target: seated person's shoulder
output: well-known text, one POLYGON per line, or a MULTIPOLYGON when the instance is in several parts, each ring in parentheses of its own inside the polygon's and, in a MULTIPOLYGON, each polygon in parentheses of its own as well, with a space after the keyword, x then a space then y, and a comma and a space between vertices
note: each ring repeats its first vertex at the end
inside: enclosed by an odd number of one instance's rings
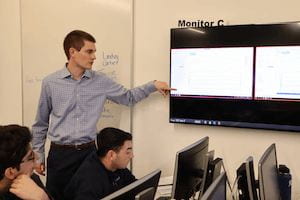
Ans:
POLYGON ((137 180, 136 178, 128 168, 124 168, 126 169, 121 169, 117 170, 117 172, 120 176, 121 180, 122 178, 123 186, 125 186, 137 180))
POLYGON ((98 158, 95 152, 93 152, 85 159, 74 175, 68 185, 73 184, 74 184, 77 182, 85 183, 86 181, 91 183, 94 181, 99 179, 99 177, 103 176, 103 171, 101 168, 101 166, 98 158))
POLYGON ((92 153, 87 157, 78 169, 66 187, 65 191, 64 192, 67 199, 77 199, 75 200, 83 199, 87 200, 95 198, 97 196, 102 193, 102 189, 101 184, 103 180, 105 175, 101 169, 101 166, 99 166, 99 160, 97 157, 96 153, 92 153))
POLYGON ((101 173, 102 169, 102 164, 101 166, 100 161, 96 153, 97 152, 92 152, 87 156, 81 165, 76 172, 74 176, 84 177, 89 176, 93 177, 95 176, 95 172, 101 173))

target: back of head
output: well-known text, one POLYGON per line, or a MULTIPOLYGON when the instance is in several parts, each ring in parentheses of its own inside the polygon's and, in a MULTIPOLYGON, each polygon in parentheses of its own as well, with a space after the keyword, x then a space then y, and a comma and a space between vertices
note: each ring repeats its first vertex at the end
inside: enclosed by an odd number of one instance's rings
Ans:
POLYGON ((108 127, 110 128, 105 128, 101 130, 97 136, 97 155, 100 157, 104 157, 107 153, 109 150, 113 150, 117 152, 120 150, 123 145, 125 141, 132 140, 132 135, 129 133, 119 129, 108 127))
POLYGON ((67 34, 64 40, 63 47, 64 45, 64 51, 66 55, 68 60, 70 59, 69 50, 71 48, 75 48, 78 52, 84 45, 84 40, 89 41, 95 43, 96 41, 94 37, 90 34, 86 32, 79 30, 74 30, 67 34))
POLYGON ((4 126, 0 126, 0 180, 2 179, 6 168, 13 167, 17 168, 19 171, 20 164, 23 158, 26 154, 27 153, 29 148, 30 142, 32 138, 31 134, 28 128, 26 127, 21 126, 17 125, 8 125, 4 126))

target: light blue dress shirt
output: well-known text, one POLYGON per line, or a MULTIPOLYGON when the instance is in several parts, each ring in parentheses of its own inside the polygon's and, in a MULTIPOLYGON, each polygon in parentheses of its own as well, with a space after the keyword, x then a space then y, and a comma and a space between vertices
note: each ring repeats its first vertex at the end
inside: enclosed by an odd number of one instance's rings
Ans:
POLYGON ((35 122, 32 127, 33 139, 33 149, 40 155, 39 162, 44 162, 45 158, 44 151, 45 141, 48 133, 48 138, 53 142, 59 144, 83 144, 95 140, 97 132, 96 127, 98 121, 104 108, 104 104, 107 99, 119 104, 130 106, 145 98, 151 93, 156 91, 153 81, 139 87, 128 90, 105 75, 91 70, 86 70, 81 79, 77 80, 73 79, 68 69, 65 66, 64 68, 50 75, 43 79, 40 98, 35 122))

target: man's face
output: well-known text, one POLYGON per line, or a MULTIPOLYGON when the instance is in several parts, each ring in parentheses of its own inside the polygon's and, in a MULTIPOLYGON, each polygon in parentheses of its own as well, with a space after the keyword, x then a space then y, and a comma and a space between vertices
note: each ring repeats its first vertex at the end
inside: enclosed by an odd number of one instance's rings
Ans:
POLYGON ((71 59, 74 59, 74 62, 81 68, 85 70, 86 69, 91 69, 94 61, 96 58, 95 54, 96 50, 95 43, 88 41, 84 40, 84 46, 78 52, 76 49, 72 48, 73 52, 71 54, 71 59))
POLYGON ((32 175, 35 163, 35 155, 32 149, 30 148, 26 155, 23 158, 20 164, 20 170, 18 171, 18 175, 22 174, 26 174, 30 176, 32 175))
POLYGON ((126 141, 125 141, 123 145, 119 151, 114 153, 116 154, 113 163, 115 169, 122 169, 126 168, 130 161, 133 157, 132 145, 132 141, 128 140, 126 141))

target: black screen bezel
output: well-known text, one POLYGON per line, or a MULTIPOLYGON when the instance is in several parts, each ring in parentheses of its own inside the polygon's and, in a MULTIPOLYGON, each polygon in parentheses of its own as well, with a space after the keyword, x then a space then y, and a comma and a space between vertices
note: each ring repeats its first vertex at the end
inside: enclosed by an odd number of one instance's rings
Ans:
MULTIPOLYGON (((170 95, 170 122, 175 123, 185 123, 207 125, 216 125, 236 127, 257 128, 279 130, 300 131, 300 119, 298 116, 300 112, 300 103, 299 101, 271 100, 228 99, 179 97, 170 95)), ((246 25, 226 26, 198 28, 171 29, 171 49, 194 48, 238 47, 284 46, 300 46, 300 27, 299 23, 283 23, 280 24, 246 25)), ((171 61, 171 51, 170 53, 170 63, 171 61)))

